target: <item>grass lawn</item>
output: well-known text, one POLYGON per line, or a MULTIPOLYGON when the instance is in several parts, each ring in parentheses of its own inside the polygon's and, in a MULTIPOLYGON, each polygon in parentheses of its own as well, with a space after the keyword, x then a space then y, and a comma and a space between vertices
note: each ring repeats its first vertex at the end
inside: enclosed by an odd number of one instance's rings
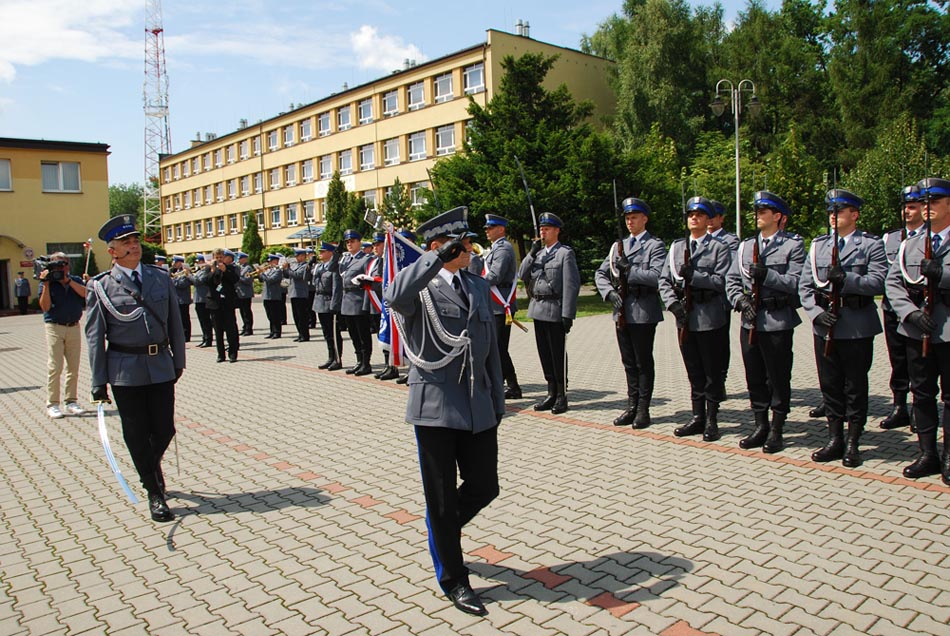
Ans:
MULTIPOLYGON (((592 293, 579 295, 577 301, 577 318, 610 313, 612 308, 610 304, 606 302, 595 292, 592 293)), ((533 320, 527 317, 527 298, 518 298, 519 309, 516 315, 518 321, 524 323, 533 322, 533 320)))

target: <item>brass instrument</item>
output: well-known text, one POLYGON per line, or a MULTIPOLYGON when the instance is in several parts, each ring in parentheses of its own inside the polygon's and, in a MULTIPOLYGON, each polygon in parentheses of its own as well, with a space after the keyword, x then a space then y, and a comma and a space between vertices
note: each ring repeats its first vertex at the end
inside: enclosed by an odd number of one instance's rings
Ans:
POLYGON ((472 252, 478 256, 482 256, 487 250, 478 243, 471 241, 472 252))
POLYGON ((180 269, 172 270, 170 274, 171 278, 176 279, 184 277, 192 274, 192 270, 186 266, 180 269))
POLYGON ((254 271, 247 274, 247 278, 257 278, 263 273, 269 270, 280 266, 269 263, 267 263, 263 265, 255 265, 254 271))

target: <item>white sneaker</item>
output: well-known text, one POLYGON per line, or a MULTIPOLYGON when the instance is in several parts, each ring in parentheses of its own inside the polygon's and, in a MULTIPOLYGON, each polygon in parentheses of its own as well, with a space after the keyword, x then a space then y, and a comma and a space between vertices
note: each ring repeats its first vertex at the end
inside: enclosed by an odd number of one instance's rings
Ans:
POLYGON ((76 402, 67 402, 65 406, 67 412, 71 415, 80 415, 86 411, 76 402))
POLYGON ((58 405, 50 405, 47 410, 48 416, 53 419, 60 419, 64 417, 63 413, 60 409, 58 405))

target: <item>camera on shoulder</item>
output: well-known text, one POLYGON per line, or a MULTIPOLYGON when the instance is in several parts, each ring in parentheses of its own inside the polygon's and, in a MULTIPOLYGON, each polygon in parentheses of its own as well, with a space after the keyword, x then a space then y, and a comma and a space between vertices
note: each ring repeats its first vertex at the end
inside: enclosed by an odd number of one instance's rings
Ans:
POLYGON ((33 278, 39 280, 41 272, 48 269, 47 279, 55 281, 63 281, 66 276, 66 262, 59 260, 53 261, 50 256, 42 256, 35 258, 33 266, 33 278))

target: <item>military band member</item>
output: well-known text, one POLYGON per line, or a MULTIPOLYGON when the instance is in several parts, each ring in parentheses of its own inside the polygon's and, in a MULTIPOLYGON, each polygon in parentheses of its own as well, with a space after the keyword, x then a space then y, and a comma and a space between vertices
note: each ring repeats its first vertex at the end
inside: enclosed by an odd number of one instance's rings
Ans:
POLYGON ((236 253, 238 264, 239 276, 236 288, 237 294, 237 307, 240 313, 242 322, 242 328, 239 334, 241 336, 249 336, 253 335, 253 316, 252 305, 254 294, 254 290, 253 279, 250 275, 255 271, 253 266, 248 263, 248 254, 240 251, 236 253))
POLYGON ((206 263, 204 254, 197 254, 195 258, 193 278, 194 290, 194 304, 196 314, 202 334, 202 339, 198 346, 200 348, 205 348, 213 346, 213 329, 210 314, 206 304, 210 288, 210 264, 206 263))
POLYGON ((631 197, 622 201, 622 214, 629 236, 624 239, 622 254, 617 255, 615 246, 595 274, 595 283, 601 296, 613 305, 613 318, 616 324, 616 336, 626 379, 627 395, 627 408, 612 422, 616 426, 629 426, 640 429, 648 427, 651 423, 650 411, 655 379, 655 370, 653 350, 657 325, 663 319, 663 309, 658 291, 659 278, 663 268, 666 249, 662 241, 648 232, 646 228, 651 212, 649 205, 643 200, 631 197), (621 280, 626 280, 626 297, 621 296, 621 280), (619 325, 622 311, 624 326, 619 325))
POLYGON ((349 229, 343 233, 347 253, 343 254, 340 261, 340 273, 342 280, 343 294, 341 306, 341 312, 353 345, 357 360, 355 365, 345 372, 359 376, 372 374, 371 359, 373 347, 369 312, 363 306, 365 294, 360 281, 355 279, 366 272, 368 257, 361 245, 362 236, 357 230, 349 229))
POLYGON ((570 331, 576 316, 577 297, 580 289, 580 275, 573 250, 558 241, 563 224, 560 218, 552 213, 542 213, 539 219, 540 239, 534 241, 528 255, 523 259, 518 275, 529 292, 528 316, 534 320, 536 343, 544 377, 547 383, 547 396, 532 407, 537 411, 551 410, 555 415, 569 410, 566 393, 567 375, 566 336, 570 331))
POLYGON ((290 279, 289 295, 293 320, 298 335, 293 342, 308 342, 310 338, 309 329, 309 315, 310 311, 309 298, 309 290, 310 266, 308 262, 308 251, 303 248, 294 248, 294 261, 286 261, 284 265, 284 277, 290 279))
POLYGON ((279 339, 282 335, 283 316, 285 312, 285 292, 282 284, 283 278, 283 271, 279 265, 281 254, 268 254, 267 263, 259 275, 262 285, 262 300, 265 312, 269 325, 269 335, 264 339, 279 339))
POLYGON ((412 358, 406 419, 415 429, 426 504, 429 547, 441 589, 459 610, 480 617, 488 612, 471 586, 461 547, 461 529, 499 494, 497 462, 498 450, 497 429, 505 410, 504 387, 487 282, 466 270, 471 255, 457 238, 467 231, 467 208, 455 208, 424 223, 417 231, 430 248, 416 262, 399 272, 384 294, 395 320, 402 320, 407 354, 412 358), (457 474, 463 481, 457 487, 457 474))
POLYGON ((308 324, 308 334, 310 329, 315 329, 317 325, 317 314, 313 308, 315 300, 315 288, 313 278, 314 271, 319 262, 319 258, 316 251, 312 245, 307 248, 309 268, 308 293, 308 324))
MULTIPOLYGON (((907 407, 907 397, 910 390, 906 339, 898 330, 900 321, 886 296, 882 300, 882 313, 884 321, 884 333, 891 369, 889 385, 893 396, 893 407, 891 413, 880 422, 880 428, 887 430, 907 426, 911 423, 910 414, 907 407)), ((902 227, 884 235, 883 240, 885 252, 889 266, 895 261, 903 241, 923 231, 922 201, 923 197, 917 185, 910 185, 902 189, 902 227)))
MULTIPOLYGON (((371 322, 371 334, 378 335, 380 330, 383 295, 383 286, 382 281, 384 266, 383 256, 385 245, 385 233, 376 233, 373 238, 373 254, 367 267, 367 280, 364 286, 365 295, 364 308, 369 311, 371 322)), ((374 378, 386 381, 400 378, 399 370, 394 366, 390 364, 390 348, 383 348, 384 364, 383 369, 374 374, 374 378)))
POLYGON ((831 265, 835 240, 833 234, 815 237, 800 280, 800 295, 803 308, 812 321, 814 346, 819 378, 829 429, 829 440, 825 446, 811 455, 817 463, 842 459, 845 467, 858 467, 862 462, 858 443, 866 423, 868 407, 868 376, 873 356, 873 337, 883 330, 873 296, 883 293, 887 264, 882 240, 856 228, 863 199, 846 190, 834 188, 825 195, 830 227, 837 227, 837 265, 831 265), (840 294, 840 308, 833 305, 834 294, 840 294), (844 421, 848 423, 847 446, 844 441, 844 421))
POLYGON ((920 453, 916 460, 903 469, 903 476, 914 479, 941 473, 943 483, 950 486, 950 275, 947 254, 950 249, 950 180, 928 177, 917 184, 923 198, 924 216, 930 223, 931 259, 926 258, 927 231, 922 231, 907 239, 887 274, 886 285, 887 298, 900 320, 899 331, 906 339, 910 388, 914 396, 913 411, 920 453), (938 408, 937 404, 938 379, 943 403, 943 461, 937 451, 938 408), (924 350, 924 336, 928 338, 926 356, 924 350), (934 292, 928 299, 928 287, 934 292))
POLYGON ((706 231, 709 217, 715 214, 712 202, 704 197, 692 197, 687 204, 687 225, 690 237, 676 240, 671 246, 659 280, 660 294, 666 307, 675 317, 679 328, 685 330, 680 339, 680 348, 691 389, 692 417, 687 424, 674 430, 674 434, 679 437, 702 434, 705 442, 719 440, 718 411, 725 394, 722 367, 729 346, 728 319, 729 307, 725 299, 725 279, 732 261, 731 252, 725 243, 713 238, 706 231))
POLYGON ((709 219, 707 229, 708 233, 714 238, 724 243, 730 250, 734 254, 738 248, 740 242, 736 234, 728 231, 723 228, 724 220, 725 206, 717 200, 710 200, 715 212, 709 219))
POLYGON ((239 269, 234 263, 234 252, 218 247, 213 253, 215 261, 212 265, 207 305, 211 314, 217 349, 217 362, 224 362, 226 352, 229 362, 236 363, 239 347, 239 335, 235 312, 237 304, 237 286, 239 278, 239 269))
POLYGON ((166 502, 161 460, 174 434, 175 383, 185 369, 185 346, 176 293, 169 276, 159 268, 141 264, 142 249, 137 231, 129 215, 113 217, 103 225, 97 236, 107 243, 114 262, 112 269, 97 276, 88 283, 86 332, 91 370, 92 401, 109 402, 107 385, 111 385, 122 426, 124 439, 143 486, 147 492, 151 519, 161 522, 171 521, 174 517, 166 502))
POLYGON ((185 260, 183 256, 175 255, 172 259, 172 266, 171 273, 178 301, 185 342, 190 342, 191 332, 190 306, 192 302, 192 297, 191 288, 194 284, 193 278, 189 269, 185 268, 185 260))
POLYGON ((319 261, 312 272, 315 292, 313 309, 317 314, 328 351, 328 360, 318 368, 334 371, 342 368, 341 358, 342 354, 342 320, 340 316, 342 297, 342 280, 339 273, 339 261, 343 248, 342 243, 338 246, 322 241, 319 251, 319 261))
POLYGON ((762 447, 766 453, 777 453, 784 449, 784 427, 790 407, 793 352, 793 329, 802 322, 797 312, 799 283, 805 255, 801 237, 781 229, 792 212, 790 206, 780 197, 768 191, 755 192, 753 203, 759 234, 741 242, 726 278, 726 293, 730 306, 741 315, 740 344, 748 390, 755 423, 753 433, 739 441, 739 447, 746 449, 762 447), (758 262, 753 263, 757 242, 758 262), (758 298, 752 295, 755 288, 759 291, 758 298), (755 330, 750 342, 750 331, 755 330))
POLYGON ((154 265, 168 272, 167 257, 162 254, 154 254, 154 265))

